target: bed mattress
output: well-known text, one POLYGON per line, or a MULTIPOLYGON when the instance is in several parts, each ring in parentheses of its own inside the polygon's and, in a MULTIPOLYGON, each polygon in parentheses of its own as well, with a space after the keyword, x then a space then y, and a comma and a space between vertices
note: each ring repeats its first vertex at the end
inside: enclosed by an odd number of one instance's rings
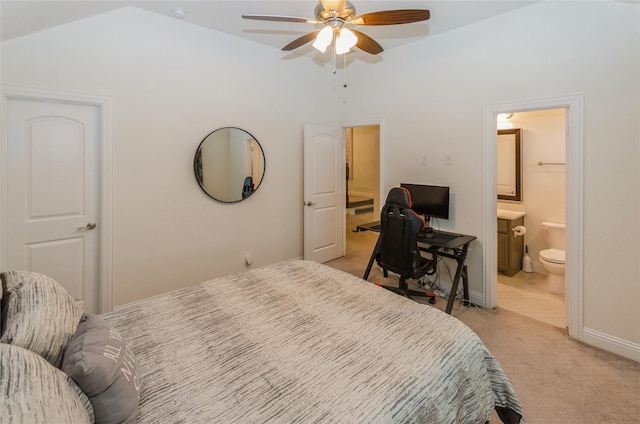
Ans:
POLYGON ((414 302, 338 270, 311 261, 292 261, 208 281, 198 285, 122 306, 104 316, 130 344, 138 363, 141 392, 139 424, 156 423, 486 423, 496 406, 505 421, 518 423, 522 414, 516 395, 499 365, 475 334, 460 321, 432 307, 414 302))

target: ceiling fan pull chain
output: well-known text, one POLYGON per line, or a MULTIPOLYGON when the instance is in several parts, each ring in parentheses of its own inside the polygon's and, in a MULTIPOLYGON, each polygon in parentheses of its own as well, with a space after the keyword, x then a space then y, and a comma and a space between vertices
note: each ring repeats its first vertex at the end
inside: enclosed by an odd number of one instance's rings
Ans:
POLYGON ((343 56, 343 87, 346 88, 347 86, 347 63, 346 56, 347 56, 346 52, 343 56))

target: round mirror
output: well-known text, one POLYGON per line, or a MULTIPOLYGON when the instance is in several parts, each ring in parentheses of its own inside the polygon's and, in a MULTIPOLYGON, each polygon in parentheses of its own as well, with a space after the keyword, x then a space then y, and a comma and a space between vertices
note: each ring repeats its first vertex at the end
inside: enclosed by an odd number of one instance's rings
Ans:
POLYGON ((248 132, 238 128, 226 127, 215 130, 205 137, 198 147, 194 161, 194 167, 195 175, 199 185, 206 194, 219 201, 229 203, 238 202, 250 196, 259 186, 263 178, 265 169, 265 161, 263 151, 258 141, 248 132))

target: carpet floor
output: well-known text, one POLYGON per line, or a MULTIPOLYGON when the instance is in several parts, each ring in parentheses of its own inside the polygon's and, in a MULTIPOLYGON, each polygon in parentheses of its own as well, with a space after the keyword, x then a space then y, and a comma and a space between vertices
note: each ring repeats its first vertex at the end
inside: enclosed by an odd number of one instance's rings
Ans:
MULTIPOLYGON (((640 363, 590 346, 570 338, 565 330, 500 308, 491 310, 475 307, 463 307, 456 303, 452 315, 459 319, 476 332, 504 370, 519 397, 528 424, 623 424, 640 423, 640 363)), ((371 250, 377 238, 375 233, 365 232, 349 238, 347 255, 325 264, 360 277, 364 274, 371 250)), ((397 284, 397 277, 384 278, 375 264, 368 280, 372 282, 384 282, 388 285, 397 284)), ((447 300, 438 297, 435 307, 444 310, 447 300)), ((500 422, 495 413, 491 423, 500 422)))

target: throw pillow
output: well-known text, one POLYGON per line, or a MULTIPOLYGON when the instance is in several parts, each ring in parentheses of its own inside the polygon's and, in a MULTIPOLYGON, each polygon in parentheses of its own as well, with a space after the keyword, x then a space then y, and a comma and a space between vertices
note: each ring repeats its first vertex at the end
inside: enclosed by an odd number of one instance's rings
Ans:
POLYGON ((43 274, 27 271, 10 271, 0 274, 3 287, 2 333, 0 337, 0 342, 19 346, 38 354, 56 367, 60 369, 64 349, 74 333, 83 312, 69 292, 53 279, 43 274))
POLYGON ((0 344, 0 393, 2 397, 0 412, 0 422, 8 424, 19 423, 93 423, 93 412, 92 407, 87 397, 67 375, 53 366, 40 356, 30 351, 17 346, 6 344, 0 344))
POLYGON ((118 332, 113 329, 102 317, 91 314, 84 314, 80 321, 76 332, 68 345, 63 359, 62 370, 74 379, 90 400, 94 408, 96 424, 107 423, 135 423, 139 412, 140 386, 135 358, 130 348, 118 332))

